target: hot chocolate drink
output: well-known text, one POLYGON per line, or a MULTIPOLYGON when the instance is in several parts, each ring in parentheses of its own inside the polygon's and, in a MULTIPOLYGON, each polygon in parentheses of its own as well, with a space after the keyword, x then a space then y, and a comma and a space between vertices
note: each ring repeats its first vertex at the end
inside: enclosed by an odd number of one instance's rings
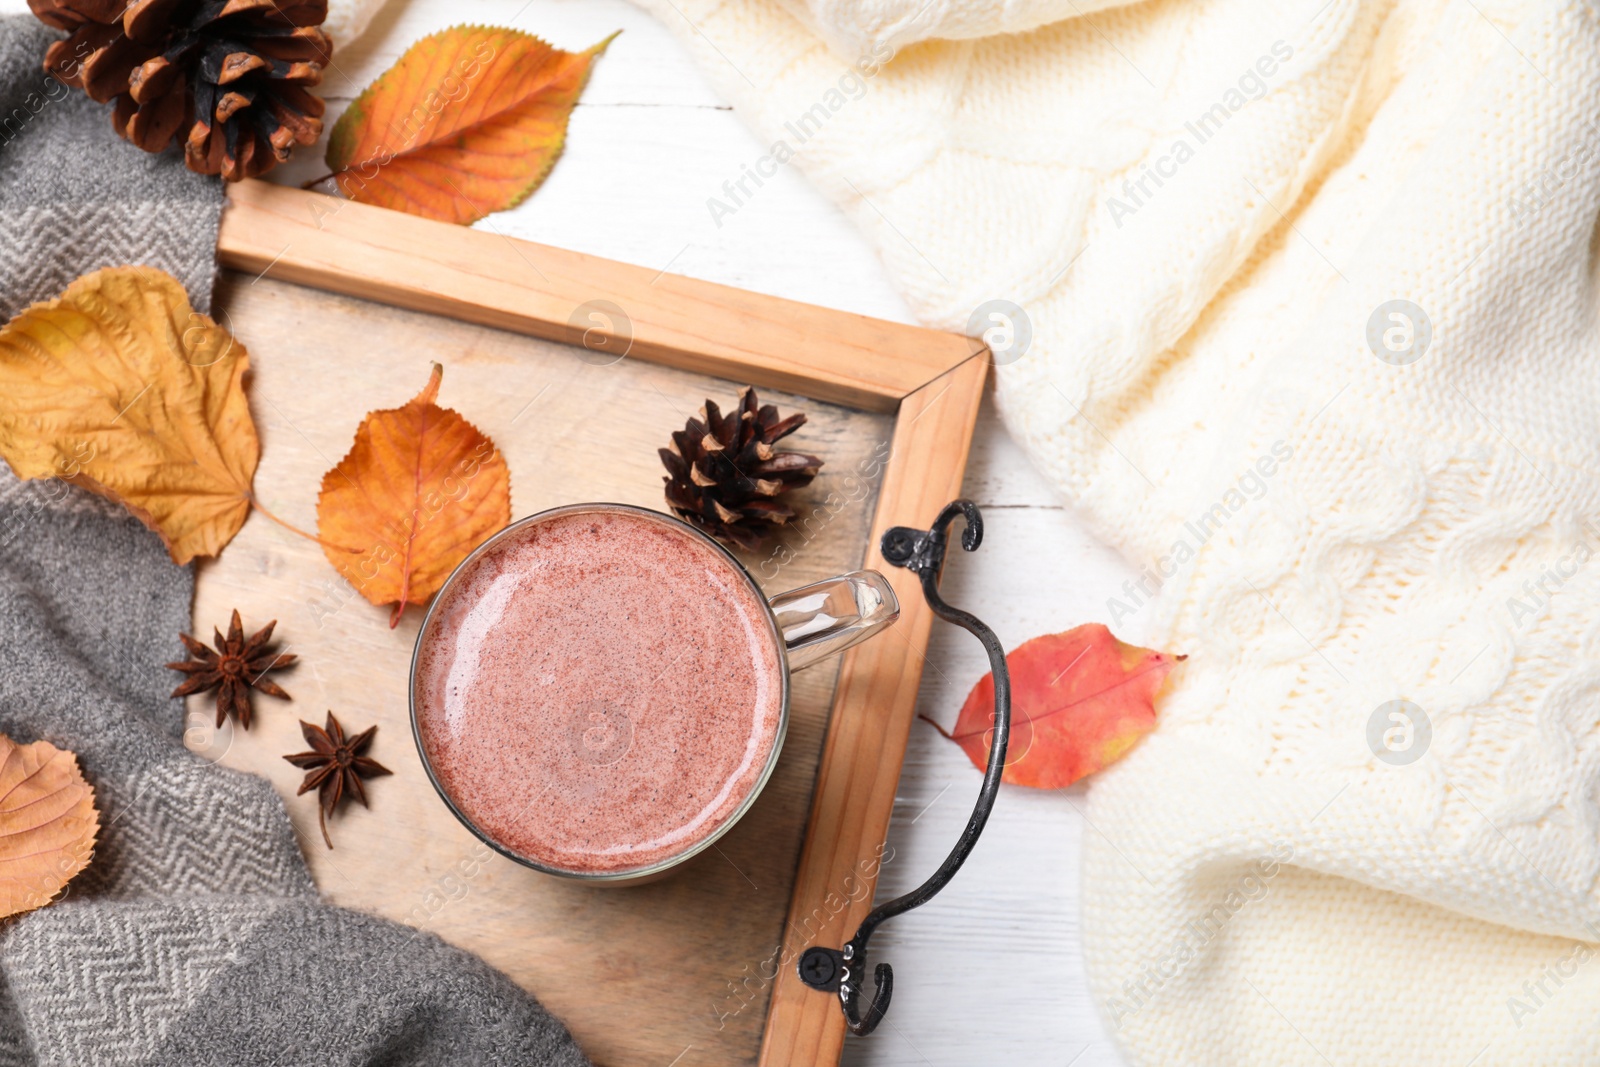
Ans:
POLYGON ((581 874, 626 872, 670 860, 717 834, 759 786, 781 737, 786 667, 763 598, 743 573, 715 548, 672 520, 639 510, 596 505, 552 513, 513 528, 455 576, 436 604, 418 650, 413 695, 419 740, 435 778, 460 813, 499 846, 544 867, 581 874))

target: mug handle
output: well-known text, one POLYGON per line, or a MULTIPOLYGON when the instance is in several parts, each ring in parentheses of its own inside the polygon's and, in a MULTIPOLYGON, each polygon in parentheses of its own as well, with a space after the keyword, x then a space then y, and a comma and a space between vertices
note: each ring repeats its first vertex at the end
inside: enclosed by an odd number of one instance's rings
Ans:
POLYGON ((799 670, 846 650, 886 628, 899 617, 899 605, 893 590, 882 574, 871 570, 862 570, 801 587, 770 598, 769 605, 776 618, 785 643, 790 671, 799 670))

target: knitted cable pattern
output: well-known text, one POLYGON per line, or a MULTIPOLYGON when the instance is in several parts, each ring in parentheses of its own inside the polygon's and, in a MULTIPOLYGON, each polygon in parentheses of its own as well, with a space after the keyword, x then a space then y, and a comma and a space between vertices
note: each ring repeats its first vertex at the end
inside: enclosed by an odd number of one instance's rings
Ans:
MULTIPOLYGON (((1107 608, 1107 621, 1190 656, 1174 677, 1159 730, 1091 788, 1083 891, 1085 956, 1106 1023, 1134 1064, 1576 1064, 1600 1061, 1597 875, 1600 868, 1600 510, 1595 240, 1600 204, 1600 13, 1590 1, 1337 0, 1268 8, 1230 0, 1161 0, 1087 13, 1014 36, 980 36, 981 5, 936 5, 896 39, 895 4, 793 4, 837 52, 779 6, 675 2, 660 11, 784 164, 791 158, 861 226, 924 321, 967 331, 996 298, 1019 310, 1032 340, 997 349, 1000 406, 1009 428, 1068 499, 1143 571, 1107 608)), ((761 195, 746 182, 707 201, 715 221, 761 195)), ((1003 30, 1043 5, 1001 5, 986 25, 1003 30)))

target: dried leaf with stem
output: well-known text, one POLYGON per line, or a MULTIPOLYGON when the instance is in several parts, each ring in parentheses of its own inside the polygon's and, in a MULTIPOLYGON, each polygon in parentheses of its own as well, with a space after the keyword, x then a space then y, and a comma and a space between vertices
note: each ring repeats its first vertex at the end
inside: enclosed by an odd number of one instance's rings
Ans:
MULTIPOLYGON (((1096 623, 1029 640, 1007 655, 1012 687, 1012 725, 1003 782, 1046 789, 1062 788, 1118 760, 1157 724, 1155 700, 1175 664, 1185 658, 1122 643, 1104 625, 1096 623)), ((923 715, 941 734, 959 744, 979 770, 987 766, 993 727, 994 685, 992 672, 987 674, 970 691, 953 730, 948 731, 923 715)))

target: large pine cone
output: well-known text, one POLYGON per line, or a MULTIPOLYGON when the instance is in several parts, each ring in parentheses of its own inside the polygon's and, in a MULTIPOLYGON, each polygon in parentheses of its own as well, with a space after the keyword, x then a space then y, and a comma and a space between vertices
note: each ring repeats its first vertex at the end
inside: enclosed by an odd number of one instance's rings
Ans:
POLYGON ((115 101, 113 125, 119 134, 148 152, 160 152, 176 139, 182 142, 189 169, 234 180, 258 175, 287 159, 294 144, 311 145, 320 136, 324 104, 305 87, 318 84, 332 50, 331 40, 318 27, 327 16, 326 0, 80 0, 28 0, 32 11, 44 22, 71 35, 51 45, 43 62, 46 70, 100 102, 115 101))
POLYGON ((699 417, 687 420, 685 430, 672 433, 673 448, 658 449, 669 476, 665 477, 667 503, 680 518, 717 537, 749 550, 758 546, 770 527, 788 522, 796 513, 777 497, 784 492, 810 484, 824 462, 816 456, 774 450, 773 444, 802 426, 808 417, 800 412, 780 420, 775 405, 759 406, 754 388, 745 387, 738 408, 724 416, 709 398, 699 417))

